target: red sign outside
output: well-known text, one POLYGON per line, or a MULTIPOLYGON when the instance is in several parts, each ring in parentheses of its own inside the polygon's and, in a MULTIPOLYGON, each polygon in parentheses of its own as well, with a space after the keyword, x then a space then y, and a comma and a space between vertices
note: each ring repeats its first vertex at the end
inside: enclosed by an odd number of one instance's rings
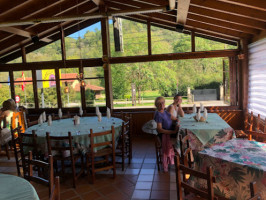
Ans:
POLYGON ((20 102, 20 96, 16 95, 15 98, 15 102, 18 103, 20 102))

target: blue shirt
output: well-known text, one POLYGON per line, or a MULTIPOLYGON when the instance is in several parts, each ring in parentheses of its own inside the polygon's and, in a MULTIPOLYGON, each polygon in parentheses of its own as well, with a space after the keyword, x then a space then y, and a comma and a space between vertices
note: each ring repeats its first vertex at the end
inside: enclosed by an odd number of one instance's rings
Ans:
POLYGON ((162 128, 166 130, 174 130, 174 128, 171 118, 171 114, 166 111, 163 112, 163 113, 156 111, 155 114, 154 119, 157 123, 161 123, 162 124, 162 128))

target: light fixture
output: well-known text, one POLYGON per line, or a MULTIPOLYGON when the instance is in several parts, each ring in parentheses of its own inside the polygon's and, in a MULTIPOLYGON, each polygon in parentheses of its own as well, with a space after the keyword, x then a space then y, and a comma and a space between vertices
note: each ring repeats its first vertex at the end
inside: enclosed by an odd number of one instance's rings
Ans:
POLYGON ((80 83, 81 88, 82 87, 85 87, 86 85, 84 78, 84 77, 83 73, 81 73, 77 75, 77 78, 80 83))
POLYGON ((180 24, 177 24, 176 27, 176 31, 182 33, 184 29, 184 25, 180 24))
POLYGON ((65 86, 64 91, 65 93, 69 93, 69 89, 67 81, 65 81, 65 86))

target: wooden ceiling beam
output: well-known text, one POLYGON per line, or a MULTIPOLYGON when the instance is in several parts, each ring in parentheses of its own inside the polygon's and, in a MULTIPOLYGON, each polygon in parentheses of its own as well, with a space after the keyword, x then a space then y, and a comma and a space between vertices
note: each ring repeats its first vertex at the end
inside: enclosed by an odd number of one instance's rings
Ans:
POLYGON ((266 1, 262 0, 218 0, 224 2, 225 2, 236 5, 245 6, 243 7, 251 8, 263 11, 265 12, 266 10, 266 1))
POLYGON ((176 22, 179 24, 185 25, 186 23, 188 12, 190 4, 190 0, 178 0, 177 11, 177 18, 176 22))
POLYGON ((203 16, 190 13, 188 15, 188 19, 192 19, 192 20, 201 22, 206 23, 212 25, 216 25, 220 27, 222 27, 233 30, 255 35, 259 34, 260 32, 259 30, 243 26, 236 24, 215 19, 210 18, 203 16))
POLYGON ((190 5, 189 13, 198 14, 196 15, 205 16, 210 18, 217 19, 223 21, 241 25, 244 26, 257 29, 262 30, 266 29, 266 23, 264 22, 258 21, 256 20, 243 17, 234 15, 233 14, 225 13, 220 11, 208 9, 209 8, 204 8, 192 5, 190 5))
MULTIPOLYGON (((149 19, 152 25, 160 26, 166 28, 172 28, 172 30, 176 31, 176 23, 173 23, 164 21, 157 19, 150 19, 146 16, 140 15, 134 15, 129 16, 123 16, 123 18, 142 20, 144 22, 148 21, 149 19)), ((202 29, 198 30, 191 26, 187 26, 186 24, 186 30, 193 31, 196 33, 194 34, 200 33, 198 34, 209 36, 211 37, 212 36, 215 38, 221 38, 225 40, 232 41, 236 41, 240 38, 229 35, 224 34, 219 32, 207 31, 202 29)))
MULTIPOLYGON (((145 3, 149 3, 155 5, 165 6, 169 5, 169 1, 167 0, 145 0, 145 3)), ((143 0, 134 0, 136 1, 143 2, 143 0)))
POLYGON ((179 53, 165 54, 147 55, 141 56, 137 56, 117 57, 113 57, 109 59, 109 60, 111 64, 128 63, 144 62, 162 61, 169 60, 174 60, 193 59, 205 58, 222 57, 232 57, 238 55, 239 51, 240 50, 217 50, 215 51, 209 51, 191 52, 179 53))
POLYGON ((7 0, 3 0, 1 1, 0 12, 0 17, 15 10, 16 9, 24 7, 25 5, 26 4, 32 1, 33 0, 11 0, 13 1, 7 0))
POLYGON ((248 39, 252 37, 251 36, 250 34, 242 33, 241 32, 228 29, 219 27, 220 26, 207 24, 198 21, 190 20, 192 19, 187 19, 187 23, 186 25, 194 27, 195 29, 199 28, 200 29, 205 29, 206 31, 217 32, 215 33, 220 33, 228 35, 233 36, 240 39, 240 38, 244 38, 248 39))
MULTIPOLYGON (((30 37, 34 36, 38 34, 31 32, 16 28, 12 27, 3 27, 1 28, 0 26, 0 30, 3 31, 8 32, 13 34, 22 36, 28 38, 32 38, 30 37)), ((41 40, 42 41, 47 42, 51 42, 53 41, 48 38, 43 38, 39 40, 41 40)))
POLYGON ((254 19, 264 22, 266 22, 266 17, 265 12, 258 10, 241 6, 218 1, 208 0, 191 0, 191 5, 197 6, 219 11, 222 12, 232 14, 238 16, 242 16, 247 18, 254 19))

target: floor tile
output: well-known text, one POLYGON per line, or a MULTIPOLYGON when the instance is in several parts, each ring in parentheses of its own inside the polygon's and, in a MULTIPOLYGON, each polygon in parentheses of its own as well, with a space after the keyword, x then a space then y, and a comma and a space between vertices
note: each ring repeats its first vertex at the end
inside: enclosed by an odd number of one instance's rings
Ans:
POLYGON ((151 191, 149 190, 136 190, 133 192, 132 199, 149 199, 150 197, 150 195, 151 191))
POLYGON ((156 164, 150 163, 145 163, 142 165, 142 169, 155 169, 156 164))
POLYGON ((153 181, 153 179, 154 175, 141 175, 143 174, 139 175, 138 180, 139 181, 153 181))
POLYGON ((153 175, 155 170, 156 169, 141 169, 140 174, 142 175, 146 174, 147 175, 148 174, 153 175))
POLYGON ((137 182, 136 187, 135 185, 135 189, 146 190, 151 190, 152 184, 152 182, 137 182))
POLYGON ((125 173, 126 174, 138 175, 140 170, 141 169, 127 169, 125 173))
POLYGON ((170 196, 170 192, 168 191, 158 191, 154 190, 151 192, 151 196, 150 199, 155 199, 164 200, 162 199, 168 200, 170 196))
POLYGON ((170 183, 168 182, 153 182, 152 189, 153 190, 165 190, 169 191, 170 189, 170 183))
MULTIPOLYGON (((101 195, 97 192, 96 191, 92 191, 92 192, 87 193, 80 196, 85 200, 95 200, 103 196, 101 195)), ((63 199, 62 197, 61 199, 63 199)))

